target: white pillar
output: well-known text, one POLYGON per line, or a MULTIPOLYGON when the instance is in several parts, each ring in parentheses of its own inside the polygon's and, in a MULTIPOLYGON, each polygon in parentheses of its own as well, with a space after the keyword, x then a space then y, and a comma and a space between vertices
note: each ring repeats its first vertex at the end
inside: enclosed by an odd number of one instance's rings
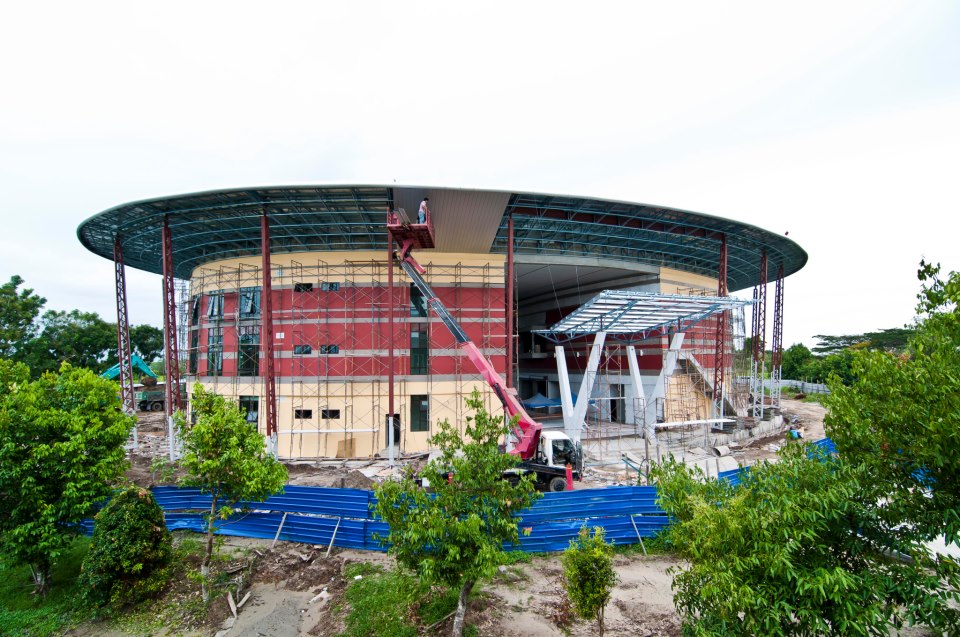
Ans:
POLYGON ((581 383, 576 403, 573 404, 569 386, 569 378, 562 346, 557 346, 556 351, 565 433, 575 442, 580 441, 586 414, 596 377, 606 333, 598 332, 595 337, 581 383))
POLYGON ((651 394, 646 401, 646 409, 645 420, 649 423, 656 423, 656 401, 665 397, 665 393, 666 379, 674 373, 677 363, 685 335, 685 332, 677 332, 673 336, 662 367, 651 394))
POLYGON ((640 414, 636 413, 636 407, 634 417, 635 419, 639 416, 642 420, 643 429, 645 438, 652 447, 657 444, 655 429, 655 417, 651 419, 647 412, 647 403, 640 373, 635 346, 627 346, 627 354, 632 388, 634 397, 640 400, 639 407, 640 414))

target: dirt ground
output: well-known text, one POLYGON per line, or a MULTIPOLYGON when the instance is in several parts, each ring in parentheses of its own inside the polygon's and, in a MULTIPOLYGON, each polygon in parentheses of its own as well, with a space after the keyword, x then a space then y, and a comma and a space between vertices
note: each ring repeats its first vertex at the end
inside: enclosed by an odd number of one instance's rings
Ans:
MULTIPOLYGON (((375 562, 392 569, 392 557, 379 553, 335 549, 328 558, 325 548, 279 541, 273 549, 269 541, 227 537, 223 551, 243 556, 222 566, 245 575, 239 598, 250 595, 234 616, 224 595, 216 601, 204 620, 183 616, 183 622, 152 633, 158 635, 196 635, 226 637, 331 637, 343 630, 343 595, 348 583, 344 578, 345 566, 352 562, 375 562)), ((531 563, 504 567, 496 578, 479 588, 472 601, 466 620, 483 636, 582 636, 596 634, 595 624, 579 621, 564 629, 556 621, 563 608, 559 556, 535 557, 531 563)), ((606 613, 606 634, 635 636, 680 635, 679 618, 673 606, 669 569, 678 563, 670 556, 617 556, 615 566, 620 579, 606 613)), ((333 487, 368 488, 397 471, 378 459, 288 464, 290 483, 333 487)), ((138 426, 139 446, 131 455, 130 479, 144 487, 159 483, 162 476, 153 466, 154 457, 167 457, 167 437, 162 414, 141 413, 138 426)), ((784 399, 782 410, 787 422, 803 427, 808 440, 822 439, 824 409, 818 404, 784 399)), ((772 458, 785 436, 781 434, 746 441, 736 450, 742 465, 772 458)), ((69 633, 73 637, 122 637, 140 633, 87 625, 69 633)), ((168 594, 175 602, 198 595, 193 582, 178 582, 168 594)), ((627 478, 598 473, 577 488, 597 487, 627 478)), ((445 634, 449 627, 443 623, 427 634, 445 634)), ((407 457, 405 463, 422 464, 424 456, 407 457)))

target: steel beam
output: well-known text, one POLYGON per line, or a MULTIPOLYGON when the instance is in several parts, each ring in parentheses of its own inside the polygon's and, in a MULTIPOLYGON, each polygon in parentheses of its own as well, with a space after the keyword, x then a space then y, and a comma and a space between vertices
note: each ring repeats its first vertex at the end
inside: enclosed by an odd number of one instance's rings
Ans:
POLYGON ((262 267, 261 271, 262 289, 261 293, 262 301, 263 329, 261 340, 264 356, 264 389, 266 434, 274 456, 278 455, 277 440, 277 407, 275 378, 273 310, 272 287, 272 275, 270 245, 270 224, 266 209, 263 207, 261 215, 261 241, 262 267))
MULTIPOLYGON (((135 407, 133 387, 133 376, 129 329, 125 275, 121 238, 118 233, 115 238, 114 247, 115 290, 117 313, 117 338, 118 360, 120 367, 121 402, 124 412, 131 416, 135 414, 135 407)), ((136 428, 134 428, 134 446, 136 446, 136 428)))
POLYGON ((165 412, 168 419, 173 413, 180 410, 182 405, 178 346, 177 339, 177 309, 176 288, 174 280, 174 270, 172 240, 168 216, 164 215, 162 230, 163 251, 162 255, 163 285, 164 337, 165 387, 165 412))

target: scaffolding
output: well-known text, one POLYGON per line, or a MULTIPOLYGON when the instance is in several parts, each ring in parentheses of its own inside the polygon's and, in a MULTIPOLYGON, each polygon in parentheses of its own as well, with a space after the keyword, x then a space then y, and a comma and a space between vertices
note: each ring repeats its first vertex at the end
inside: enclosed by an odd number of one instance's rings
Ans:
MULTIPOLYGON (((392 295, 398 318, 391 327, 387 318, 391 297, 386 281, 386 265, 382 260, 302 263, 294 260, 272 266, 274 338, 277 344, 276 379, 280 418, 279 445, 282 457, 299 460, 377 456, 387 445, 386 425, 389 341, 393 337, 397 357, 406 361, 395 381, 402 423, 410 413, 410 393, 428 393, 430 427, 444 417, 462 426, 467 415, 463 397, 475 387, 481 390, 488 408, 493 408, 493 396, 468 360, 429 311, 422 319, 409 316, 410 288, 398 283, 392 295), (429 365, 421 375, 410 368, 409 329, 418 323, 426 326, 430 340, 429 365)), ((264 399, 262 345, 260 301, 261 267, 241 264, 196 270, 179 308, 183 316, 182 340, 189 374, 217 393, 235 397, 247 411, 248 419, 264 432, 261 415, 264 399)), ((492 264, 429 264, 426 270, 439 291, 454 296, 457 319, 475 334, 485 356, 499 356, 506 352, 505 308, 492 303, 503 287, 503 268, 492 264)), ((400 449, 410 444, 410 427, 401 427, 400 449)))

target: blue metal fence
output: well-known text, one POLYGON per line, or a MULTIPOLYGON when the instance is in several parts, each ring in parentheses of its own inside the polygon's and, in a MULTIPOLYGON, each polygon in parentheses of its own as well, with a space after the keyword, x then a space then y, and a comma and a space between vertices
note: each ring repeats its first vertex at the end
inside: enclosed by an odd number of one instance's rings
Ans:
MULTIPOLYGON (((301 486, 287 486, 282 494, 273 496, 262 502, 245 502, 247 510, 219 524, 218 534, 282 540, 327 546, 332 542, 337 547, 382 551, 384 547, 374 536, 387 534, 388 526, 371 512, 376 500, 372 491, 301 486)), ((669 518, 657 503, 656 486, 624 486, 549 493, 518 516, 518 524, 522 531, 519 549, 528 552, 564 551, 583 525, 604 527, 607 539, 619 544, 632 544, 655 535, 669 525, 669 518)), ((211 498, 197 489, 165 486, 152 489, 154 496, 164 512, 168 529, 205 532, 203 514, 211 508, 211 498)), ((746 468, 719 473, 720 478, 738 484, 746 468)), ((835 447, 830 439, 811 443, 834 453, 835 447)), ((92 520, 83 525, 87 533, 92 532, 92 520)))

